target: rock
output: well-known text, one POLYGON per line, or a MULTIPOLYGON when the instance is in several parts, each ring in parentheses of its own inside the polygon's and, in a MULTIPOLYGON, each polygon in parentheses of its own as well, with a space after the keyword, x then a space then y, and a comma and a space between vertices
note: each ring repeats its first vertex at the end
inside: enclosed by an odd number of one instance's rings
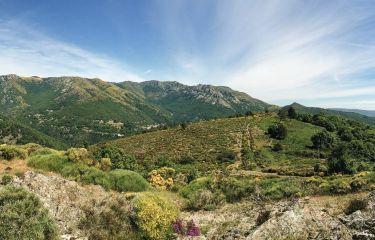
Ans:
POLYGON ((245 239, 252 240, 275 239, 317 239, 346 240, 352 239, 349 229, 342 223, 319 209, 314 209, 297 204, 291 209, 286 211, 281 215, 276 215, 274 216, 259 227, 250 235, 245 239))

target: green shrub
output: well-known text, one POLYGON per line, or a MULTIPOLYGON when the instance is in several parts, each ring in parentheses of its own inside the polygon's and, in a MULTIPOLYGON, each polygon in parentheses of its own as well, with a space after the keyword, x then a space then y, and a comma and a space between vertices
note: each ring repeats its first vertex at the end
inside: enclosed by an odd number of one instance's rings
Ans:
POLYGON ((60 172, 69 162, 68 158, 62 154, 56 151, 55 151, 51 153, 51 152, 47 150, 43 150, 43 153, 47 153, 45 154, 39 154, 39 151, 34 152, 31 156, 31 157, 28 158, 27 163, 31 167, 43 170, 48 171, 60 172))
POLYGON ((1 183, 2 185, 6 185, 10 183, 10 181, 11 183, 14 177, 13 176, 8 174, 4 174, 1 178, 1 183))
POLYGON ((118 148, 114 146, 102 146, 104 147, 96 148, 91 148, 90 151, 92 155, 96 160, 100 160, 103 158, 108 158, 110 159, 112 164, 111 167, 113 169, 125 169, 135 171, 141 170, 137 163, 135 158, 131 156, 126 154, 123 149, 118 148))
POLYGON ((167 239, 167 236, 172 233, 171 225, 176 219, 178 215, 178 210, 176 206, 171 202, 167 199, 154 193, 146 192, 138 195, 133 201, 134 215, 134 219, 135 223, 139 229, 146 239, 157 240, 162 240, 167 239))
POLYGON ((58 239, 58 232, 56 224, 48 214, 48 210, 44 208, 38 198, 34 195, 21 188, 8 187, 0 191, 0 239, 14 240, 25 239, 42 239, 51 240, 58 239))
POLYGON ((319 187, 323 193, 328 194, 346 194, 352 192, 352 189, 349 182, 345 180, 341 179, 335 179, 328 182, 323 182, 319 187))
POLYGON ((359 210, 363 210, 367 207, 368 203, 367 201, 358 199, 355 199, 350 201, 345 211, 345 214, 349 215, 359 210))
POLYGON ((92 164, 92 160, 89 158, 89 154, 86 148, 71 148, 66 151, 66 154, 68 158, 71 162, 88 164, 92 164))
POLYGON ((276 143, 272 148, 273 151, 278 152, 282 151, 283 149, 283 145, 279 143, 276 143))
POLYGON ((22 146, 20 146, 28 152, 28 156, 29 155, 34 152, 42 148, 44 148, 40 145, 35 143, 30 143, 26 144, 22 146))
POLYGON ((332 146, 334 139, 327 131, 322 131, 312 136, 311 139, 312 143, 314 148, 320 150, 329 148, 332 146))
POLYGON ((16 146, 5 145, 1 145, 0 148, 0 158, 2 158, 6 160, 11 160, 15 158, 25 159, 26 158, 28 154, 26 150, 16 146))
POLYGON ((218 154, 217 159, 217 161, 222 163, 229 162, 234 162, 234 161, 236 157, 236 155, 234 151, 233 150, 225 149, 224 150, 220 150, 222 151, 218 154))
POLYGON ((258 215, 256 221, 256 225, 259 226, 261 225, 268 220, 269 220, 271 213, 271 211, 267 210, 263 210, 265 211, 261 211, 258 215))
POLYGON ((287 136, 287 129, 284 125, 280 123, 280 124, 270 126, 268 129, 268 134, 269 134, 271 138, 279 139, 281 140, 286 138, 287 136))
POLYGON ((179 193, 182 197, 187 198, 196 192, 201 189, 207 189, 211 180, 211 179, 207 177, 203 177, 201 178, 195 179, 195 180, 191 182, 187 185, 180 189, 179 193))
POLYGON ((248 180, 240 179, 241 180, 231 177, 223 179, 223 180, 219 185, 225 196, 227 202, 231 202, 230 203, 239 201, 246 197, 248 197, 254 192, 255 188, 255 184, 252 182, 248 180))
POLYGON ((289 179, 288 180, 276 178, 274 179, 265 179, 260 183, 260 187, 261 193, 264 197, 272 199, 281 199, 287 197, 291 197, 297 195, 301 193, 301 189, 299 185, 289 179))
POLYGON ((149 183, 139 174, 135 172, 128 170, 117 169, 110 172, 109 173, 110 179, 112 180, 110 181, 114 183, 114 189, 121 192, 138 192, 147 190, 149 187, 149 183))
POLYGON ((189 210, 197 211, 202 210, 207 210, 207 211, 215 209, 217 206, 224 202, 225 197, 222 193, 218 192, 214 192, 214 193, 207 189, 199 189, 199 190, 195 192, 188 196, 188 201, 186 207, 189 210))

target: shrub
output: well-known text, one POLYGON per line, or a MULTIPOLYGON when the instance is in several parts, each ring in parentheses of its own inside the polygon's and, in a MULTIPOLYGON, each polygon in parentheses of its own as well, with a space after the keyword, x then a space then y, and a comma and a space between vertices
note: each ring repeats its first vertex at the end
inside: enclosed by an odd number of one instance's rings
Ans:
POLYGON ((112 164, 111 168, 114 169, 125 169, 134 171, 138 171, 140 168, 136 162, 135 158, 131 156, 126 154, 123 149, 118 148, 114 146, 105 146, 103 147, 90 149, 91 153, 95 159, 99 160, 103 158, 108 158, 111 160, 112 164))
POLYGON ((280 124, 270 126, 268 129, 268 133, 272 138, 279 139, 281 140, 286 138, 287 136, 287 129, 284 125, 280 123, 280 124))
POLYGON ((148 182, 139 174, 135 172, 128 170, 117 169, 110 172, 109 171, 109 176, 111 180, 114 184, 114 190, 116 190, 122 192, 139 192, 147 190, 149 186, 148 182))
POLYGON ((188 221, 185 225, 184 222, 182 220, 178 219, 172 224, 173 232, 181 236, 185 236, 192 237, 200 236, 200 229, 194 221, 192 220, 188 221))
POLYGON ((218 161, 222 163, 229 162, 233 162, 235 160, 236 156, 235 152, 233 150, 223 149, 225 150, 220 150, 222 151, 218 154, 217 158, 217 162, 218 161))
POLYGON ((186 207, 188 210, 192 210, 196 211, 201 210, 207 210, 207 211, 215 209, 216 207, 222 203, 225 198, 226 197, 222 194, 218 192, 214 193, 207 189, 199 189, 199 190, 188 196, 188 201, 186 207))
POLYGON ((328 159, 328 172, 331 173, 339 173, 350 174, 354 173, 353 164, 348 158, 347 149, 346 145, 342 144, 340 144, 333 149, 331 154, 329 158, 328 159))
POLYGON ((110 158, 102 158, 100 161, 100 166, 101 170, 105 171, 109 171, 111 169, 112 163, 110 158))
POLYGON ((227 202, 231 202, 230 203, 239 201, 246 197, 250 196, 254 191, 255 190, 255 186, 253 182, 243 180, 239 180, 232 177, 228 178, 226 178, 222 180, 219 185, 223 192, 225 196, 227 202))
POLYGON ((29 143, 22 146, 23 150, 24 149, 28 152, 28 156, 29 155, 34 152, 44 147, 41 146, 41 145, 33 143, 29 143))
POLYGON ((13 176, 8 174, 4 174, 6 175, 3 175, 1 180, 1 184, 6 185, 10 183, 11 181, 12 183, 13 177, 13 176))
POLYGON ((16 146, 2 145, 0 147, 0 158, 2 158, 6 160, 11 160, 15 158, 25 159, 26 158, 28 154, 26 150, 16 146))
POLYGON ((178 215, 178 211, 176 206, 171 202, 169 200, 154 193, 147 192, 138 195, 133 201, 134 214, 134 219, 135 223, 145 238, 153 240, 162 240, 167 239, 167 236, 172 232, 171 225, 176 219, 178 215))
POLYGON ((174 182, 173 177, 174 179, 175 171, 173 168, 163 167, 161 168, 156 170, 152 170, 148 175, 149 183, 150 181, 151 185, 157 188, 164 189, 169 189, 173 186, 174 182))
POLYGON ((279 143, 277 143, 273 146, 272 150, 276 152, 279 152, 283 150, 283 145, 279 143))
POLYGON ((43 150, 43 153, 48 153, 42 155, 38 154, 41 152, 38 151, 34 152, 31 157, 28 158, 27 163, 31 167, 48 171, 60 172, 69 161, 67 157, 60 153, 56 151, 52 152, 43 150))
POLYGON ((256 225, 259 226, 261 225, 268 220, 269 220, 271 213, 271 211, 267 210, 263 210, 265 211, 261 211, 258 215, 256 221, 256 225))
POLYGON ((359 210, 363 210, 367 207, 368 203, 367 201, 358 199, 355 199, 350 201, 345 211, 345 214, 349 215, 359 210))
POLYGON ((92 164, 92 160, 89 159, 89 154, 86 148, 71 148, 66 151, 66 154, 71 162, 88 164, 88 165, 92 164))
POLYGON ((7 187, 0 191, 0 239, 16 240, 21 239, 42 239, 51 240, 58 239, 58 231, 56 225, 52 219, 48 214, 48 210, 44 208, 38 198, 34 195, 21 188, 7 187))
POLYGON ((297 117, 297 113, 295 109, 296 108, 290 107, 289 106, 288 113, 288 117, 294 119, 298 118, 297 117))
POLYGON ((320 150, 324 149, 329 148, 332 146, 334 140, 332 136, 326 131, 322 131, 312 136, 311 139, 312 143, 314 148, 320 150))
POLYGON ((84 216, 80 221, 78 227, 87 234, 89 240, 96 240, 119 239, 140 239, 137 235, 133 228, 130 209, 129 203, 121 198, 115 198, 110 200, 103 203, 98 203, 96 202, 91 205, 86 205, 82 208, 84 216), (100 208, 94 206, 96 205, 100 205, 100 208))

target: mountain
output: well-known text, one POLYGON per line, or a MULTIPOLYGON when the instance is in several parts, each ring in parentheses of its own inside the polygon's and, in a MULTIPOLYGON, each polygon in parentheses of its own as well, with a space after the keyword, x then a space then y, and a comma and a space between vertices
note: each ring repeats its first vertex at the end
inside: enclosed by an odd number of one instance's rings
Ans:
POLYGON ((331 108, 331 110, 339 111, 344 112, 349 112, 356 113, 370 117, 375 117, 375 110, 370 110, 354 109, 337 108, 331 108))
POLYGON ((349 112, 330 109, 327 109, 315 107, 307 107, 297 103, 293 103, 293 104, 283 107, 283 109, 289 109, 287 108, 292 107, 298 112, 303 113, 316 114, 321 113, 329 115, 340 116, 349 119, 361 122, 372 125, 375 125, 375 117, 372 117, 353 112, 349 112))
POLYGON ((151 81, 140 83, 130 82, 112 83, 97 79, 92 79, 77 77, 59 77, 41 78, 36 76, 30 77, 22 77, 15 75, 0 76, 0 113, 9 117, 21 124, 29 126, 36 130, 62 142, 66 145, 77 145, 90 144, 131 134, 155 127, 185 121, 194 121, 202 119, 209 119, 228 116, 249 111, 262 111, 270 106, 270 105, 247 95, 224 87, 218 87, 206 85, 188 86, 175 82, 167 82, 151 81))

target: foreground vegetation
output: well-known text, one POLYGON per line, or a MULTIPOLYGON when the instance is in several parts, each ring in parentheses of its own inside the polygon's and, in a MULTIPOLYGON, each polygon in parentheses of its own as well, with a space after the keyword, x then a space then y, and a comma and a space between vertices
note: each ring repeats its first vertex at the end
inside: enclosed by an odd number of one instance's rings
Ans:
MULTIPOLYGON (((195 236, 200 232, 199 227, 190 222, 188 229, 183 229, 179 214, 180 210, 195 211, 202 210, 211 211, 227 203, 234 203, 246 200, 268 201, 314 195, 336 195, 375 190, 375 129, 368 125, 336 116, 329 116, 320 114, 312 115, 296 112, 292 107, 276 113, 268 113, 248 114, 244 116, 186 124, 177 127, 134 136, 84 148, 71 148, 65 151, 59 151, 35 144, 19 145, 0 145, 0 158, 4 161, 11 161, 15 159, 24 159, 30 167, 41 171, 54 172, 68 179, 82 183, 99 185, 109 191, 124 192, 128 194, 124 199, 118 199, 109 204, 111 211, 105 213, 87 210, 87 221, 82 221, 82 226, 89 229, 100 239, 105 239, 112 234, 123 235, 124 229, 132 234, 132 239, 172 239, 179 234, 195 236), (94 230, 94 224, 101 224, 107 217, 113 220, 113 229, 101 230, 94 230), (129 200, 131 208, 126 207, 129 200)), ((364 206, 363 202, 353 202, 347 211, 351 212, 364 206)), ((3 183, 11 181, 8 176, 3 176, 3 183)))

